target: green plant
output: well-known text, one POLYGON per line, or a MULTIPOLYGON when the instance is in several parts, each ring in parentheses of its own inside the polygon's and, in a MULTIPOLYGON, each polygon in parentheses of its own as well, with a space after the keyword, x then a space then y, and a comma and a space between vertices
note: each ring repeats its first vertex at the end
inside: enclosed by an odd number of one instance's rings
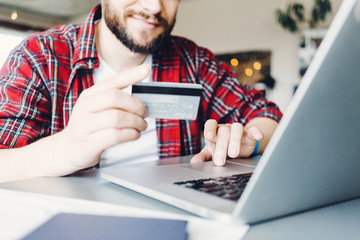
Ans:
POLYGON ((308 19, 305 18, 305 9, 303 4, 298 2, 289 2, 284 12, 280 9, 277 9, 276 14, 277 20, 282 27, 287 30, 293 33, 297 32, 299 29, 299 24, 304 24, 302 23, 308 24, 309 27, 312 28, 316 27, 319 22, 325 21, 326 17, 332 10, 332 6, 330 0, 314 0, 314 5, 311 11, 310 18, 308 19))

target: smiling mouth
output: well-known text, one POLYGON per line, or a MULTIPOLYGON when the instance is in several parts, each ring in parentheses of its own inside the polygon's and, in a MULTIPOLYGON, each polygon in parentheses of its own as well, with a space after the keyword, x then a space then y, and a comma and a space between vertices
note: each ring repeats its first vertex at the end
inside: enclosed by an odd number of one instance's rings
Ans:
POLYGON ((148 25, 154 27, 154 28, 160 26, 161 24, 157 21, 153 19, 149 18, 145 18, 141 16, 137 15, 134 15, 130 16, 130 17, 145 24, 146 25, 148 25))

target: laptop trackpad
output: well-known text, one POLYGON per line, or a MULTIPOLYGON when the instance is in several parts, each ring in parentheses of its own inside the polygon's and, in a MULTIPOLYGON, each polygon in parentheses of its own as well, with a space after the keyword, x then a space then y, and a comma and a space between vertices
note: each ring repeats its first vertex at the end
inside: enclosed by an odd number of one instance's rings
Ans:
POLYGON ((198 163, 184 164, 180 166, 183 167, 202 172, 203 173, 210 173, 219 176, 225 176, 238 173, 248 173, 253 172, 254 168, 249 166, 230 163, 226 163, 224 167, 219 167, 215 166, 213 162, 207 162, 203 163, 198 163))

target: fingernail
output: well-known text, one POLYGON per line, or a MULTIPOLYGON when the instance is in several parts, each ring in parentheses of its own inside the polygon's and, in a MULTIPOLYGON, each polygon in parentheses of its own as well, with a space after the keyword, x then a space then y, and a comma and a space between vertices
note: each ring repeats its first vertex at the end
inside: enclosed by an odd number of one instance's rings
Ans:
POLYGON ((257 130, 253 132, 253 136, 258 140, 262 138, 263 136, 262 132, 260 130, 256 129, 257 130))
POLYGON ((224 165, 225 161, 225 159, 221 157, 216 157, 215 159, 215 163, 217 166, 221 166, 224 165))
POLYGON ((231 156, 231 157, 236 158, 239 154, 239 152, 237 150, 233 149, 231 150, 229 151, 231 152, 229 152, 231 156))

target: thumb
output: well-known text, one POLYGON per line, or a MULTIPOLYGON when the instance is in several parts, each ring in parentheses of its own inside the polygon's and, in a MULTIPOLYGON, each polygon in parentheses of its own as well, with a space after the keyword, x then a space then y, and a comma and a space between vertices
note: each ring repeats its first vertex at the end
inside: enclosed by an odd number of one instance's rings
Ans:
POLYGON ((194 155, 190 161, 192 163, 203 162, 208 161, 212 158, 212 154, 205 148, 203 148, 198 154, 194 155))
POLYGON ((245 136, 244 141, 250 141, 254 142, 255 141, 259 141, 263 139, 264 137, 263 133, 257 128, 257 127, 253 126, 249 128, 246 128, 245 131, 245 136))
POLYGON ((141 65, 121 73, 115 75, 104 81, 100 83, 102 88, 116 88, 123 89, 131 85, 133 85, 139 82, 140 82, 148 77, 150 73, 150 67, 146 65, 141 65))

